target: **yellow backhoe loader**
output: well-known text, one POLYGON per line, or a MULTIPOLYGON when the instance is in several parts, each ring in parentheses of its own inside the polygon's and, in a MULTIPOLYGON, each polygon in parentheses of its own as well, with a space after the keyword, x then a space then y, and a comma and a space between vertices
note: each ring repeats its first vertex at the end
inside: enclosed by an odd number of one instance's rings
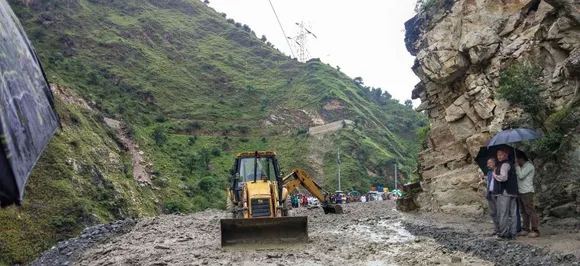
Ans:
POLYGON ((222 246, 229 246, 239 244, 262 244, 281 243, 304 242, 308 241, 308 221, 306 216, 296 217, 290 217, 287 199, 288 195, 298 187, 302 186, 321 202, 325 213, 334 213, 339 214, 343 213, 341 206, 331 204, 325 192, 301 169, 295 169, 289 174, 284 176, 280 169, 275 152, 259 152, 238 153, 231 171, 230 186, 227 190, 227 210, 232 218, 220 220, 222 246))

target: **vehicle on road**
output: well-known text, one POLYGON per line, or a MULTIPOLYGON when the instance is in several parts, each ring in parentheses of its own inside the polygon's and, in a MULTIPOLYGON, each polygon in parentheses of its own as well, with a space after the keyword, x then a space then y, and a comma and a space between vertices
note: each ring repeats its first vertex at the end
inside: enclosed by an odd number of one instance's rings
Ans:
POLYGON ((293 169, 291 173, 284 176, 280 168, 275 152, 256 152, 238 153, 230 172, 230 185, 227 189, 226 207, 232 218, 220 220, 222 246, 236 245, 242 243, 269 243, 304 242, 308 241, 308 220, 306 216, 294 217, 289 216, 289 195, 300 186, 304 187, 313 197, 317 198, 326 214, 332 213, 343 214, 341 207, 330 202, 320 186, 302 169, 293 169))

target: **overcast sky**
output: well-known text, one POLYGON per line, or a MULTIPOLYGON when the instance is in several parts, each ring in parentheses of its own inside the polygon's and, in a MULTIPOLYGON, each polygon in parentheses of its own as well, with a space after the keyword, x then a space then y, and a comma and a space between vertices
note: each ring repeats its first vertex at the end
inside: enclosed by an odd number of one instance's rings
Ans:
MULTIPOLYGON (((404 22, 414 15, 415 0, 271 0, 288 37, 295 36, 299 30, 295 23, 303 21, 311 26, 312 31, 318 38, 309 38, 310 57, 317 57, 335 67, 340 65, 341 71, 352 77, 362 77, 366 85, 385 89, 402 103, 411 97, 411 92, 418 79, 410 69, 414 59, 407 51, 404 44, 404 22)), ((223 12, 240 23, 248 24, 259 36, 266 35, 268 40, 284 53, 290 55, 290 49, 277 22, 268 0, 210 0, 210 6, 219 12, 223 12)), ((415 101, 416 106, 421 102, 415 101)))

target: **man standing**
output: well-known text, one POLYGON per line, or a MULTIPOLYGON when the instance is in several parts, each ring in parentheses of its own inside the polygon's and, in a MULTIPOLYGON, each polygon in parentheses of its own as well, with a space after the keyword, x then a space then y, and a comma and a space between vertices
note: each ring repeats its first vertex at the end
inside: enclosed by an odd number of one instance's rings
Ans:
POLYGON ((509 149, 505 148, 500 148, 497 153, 497 157, 499 161, 498 166, 492 174, 493 177, 497 182, 499 190, 497 190, 497 208, 499 227, 499 239, 510 240, 515 239, 517 223, 516 216, 517 209, 516 204, 518 193, 518 184, 515 169, 512 164, 508 159, 509 149))
POLYGON ((497 161, 494 157, 487 160, 487 167, 490 169, 487 175, 486 196, 488 203, 489 212, 494 224, 494 231, 492 235, 498 235, 500 230, 499 229, 499 223, 497 215, 496 200, 496 191, 493 189, 498 189, 497 183, 492 175, 496 169, 497 161))
POLYGON ((516 168, 516 173, 518 180, 518 187, 519 193, 518 198, 521 208, 521 213, 523 220, 523 231, 518 234, 520 236, 537 237, 540 235, 539 230, 539 223, 537 213, 533 205, 534 191, 533 180, 535 173, 535 168, 531 162, 530 162, 525 154, 519 154, 515 168, 516 168))

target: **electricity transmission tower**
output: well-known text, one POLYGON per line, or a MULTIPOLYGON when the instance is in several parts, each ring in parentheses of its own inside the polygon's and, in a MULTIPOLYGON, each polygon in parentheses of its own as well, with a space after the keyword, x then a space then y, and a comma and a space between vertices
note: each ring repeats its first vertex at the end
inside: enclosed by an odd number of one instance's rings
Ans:
POLYGON ((311 36, 317 39, 317 37, 310 29, 310 25, 306 26, 303 21, 299 23, 295 23, 299 29, 297 35, 294 37, 286 37, 290 40, 294 41, 293 46, 295 47, 295 51, 297 51, 297 57, 300 62, 306 62, 310 57, 308 47, 308 38, 311 36))

